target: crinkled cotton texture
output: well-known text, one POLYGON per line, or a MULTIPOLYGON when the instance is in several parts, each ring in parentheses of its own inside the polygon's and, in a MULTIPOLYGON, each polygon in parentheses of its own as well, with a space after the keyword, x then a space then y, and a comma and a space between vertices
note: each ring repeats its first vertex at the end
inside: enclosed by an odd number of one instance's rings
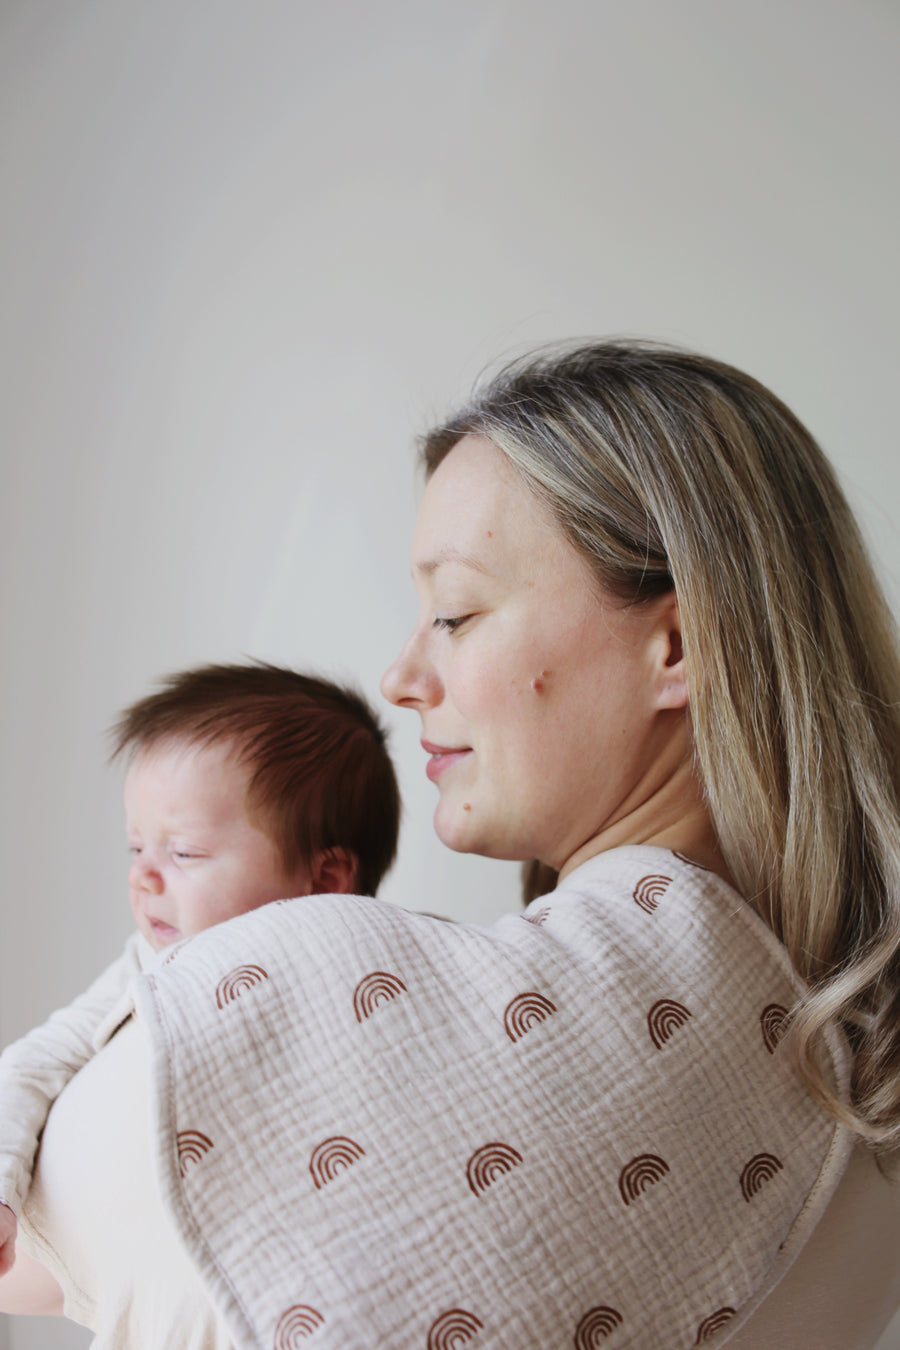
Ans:
MULTIPOLYGON (((239 1350, 346 1350, 375 1345, 397 1350, 569 1350, 677 1350, 727 1339, 781 1275, 814 1228, 846 1164, 850 1136, 804 1091, 779 1040, 798 989, 782 946, 722 879, 666 850, 630 846, 599 855, 572 873, 554 893, 488 927, 453 925, 364 897, 312 897, 272 904, 191 939, 136 983, 136 1005, 150 1041, 163 1195, 239 1350)), ((838 1039, 832 1045, 836 1081, 846 1076, 838 1039)))

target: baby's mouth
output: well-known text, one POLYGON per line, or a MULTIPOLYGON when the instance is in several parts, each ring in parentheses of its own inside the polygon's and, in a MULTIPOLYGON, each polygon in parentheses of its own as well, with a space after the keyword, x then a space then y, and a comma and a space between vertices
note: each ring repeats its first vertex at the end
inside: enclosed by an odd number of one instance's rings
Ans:
POLYGON ((155 939, 162 944, 168 944, 179 939, 181 935, 179 930, 171 925, 160 919, 156 919, 148 916, 148 922, 155 939))

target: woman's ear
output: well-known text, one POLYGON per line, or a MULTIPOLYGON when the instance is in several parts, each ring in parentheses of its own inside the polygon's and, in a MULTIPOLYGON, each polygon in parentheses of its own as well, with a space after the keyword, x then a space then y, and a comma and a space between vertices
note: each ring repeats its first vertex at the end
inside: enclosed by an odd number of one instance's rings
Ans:
POLYGON ((309 894, 352 894, 356 890, 358 875, 358 863, 354 853, 339 846, 321 850, 314 855, 309 866, 309 894))
POLYGON ((688 696, 681 628, 680 609, 674 590, 666 596, 658 614, 658 647, 659 660, 656 672, 657 690, 656 705, 658 709, 682 709, 687 707, 688 696))

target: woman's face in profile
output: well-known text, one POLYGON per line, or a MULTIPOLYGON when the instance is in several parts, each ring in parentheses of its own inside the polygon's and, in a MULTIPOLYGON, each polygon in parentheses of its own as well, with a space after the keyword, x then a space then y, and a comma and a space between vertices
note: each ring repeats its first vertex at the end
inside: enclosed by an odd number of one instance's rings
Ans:
POLYGON ((666 665, 670 623, 659 619, 671 598, 638 609, 601 596, 586 563, 560 532, 548 509, 524 484, 500 451, 482 437, 466 436, 450 452, 429 480, 421 505, 413 545, 413 574, 420 601, 419 620, 399 657, 383 678, 382 691, 394 703, 420 712, 423 747, 429 756, 425 769, 440 793, 433 823, 441 840, 455 850, 511 859, 538 858, 559 868, 586 842, 627 814, 654 785, 662 745, 657 726, 660 705, 659 670, 666 665))

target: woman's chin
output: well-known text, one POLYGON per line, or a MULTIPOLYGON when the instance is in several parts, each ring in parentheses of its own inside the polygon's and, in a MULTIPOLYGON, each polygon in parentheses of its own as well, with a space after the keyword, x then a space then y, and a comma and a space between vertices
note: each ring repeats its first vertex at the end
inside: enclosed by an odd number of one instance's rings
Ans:
POLYGON ((474 802, 452 803, 441 800, 436 808, 433 819, 434 830, 440 842, 453 851, 463 853, 470 853, 500 860, 521 860, 531 855, 526 846, 519 847, 520 841, 513 838, 510 831, 496 822, 492 825, 479 813, 474 802))
POLYGON ((452 814, 442 809, 443 804, 439 804, 435 811, 433 822, 435 833, 442 844, 454 851, 461 852, 470 852, 475 851, 471 839, 471 832, 466 829, 466 823, 453 818, 452 814))
POLYGON ((464 853, 477 853, 491 855, 493 851, 489 839, 485 838, 487 832, 479 822, 471 802, 449 801, 442 798, 436 807, 433 819, 434 830, 439 840, 447 847, 453 851, 464 853))

